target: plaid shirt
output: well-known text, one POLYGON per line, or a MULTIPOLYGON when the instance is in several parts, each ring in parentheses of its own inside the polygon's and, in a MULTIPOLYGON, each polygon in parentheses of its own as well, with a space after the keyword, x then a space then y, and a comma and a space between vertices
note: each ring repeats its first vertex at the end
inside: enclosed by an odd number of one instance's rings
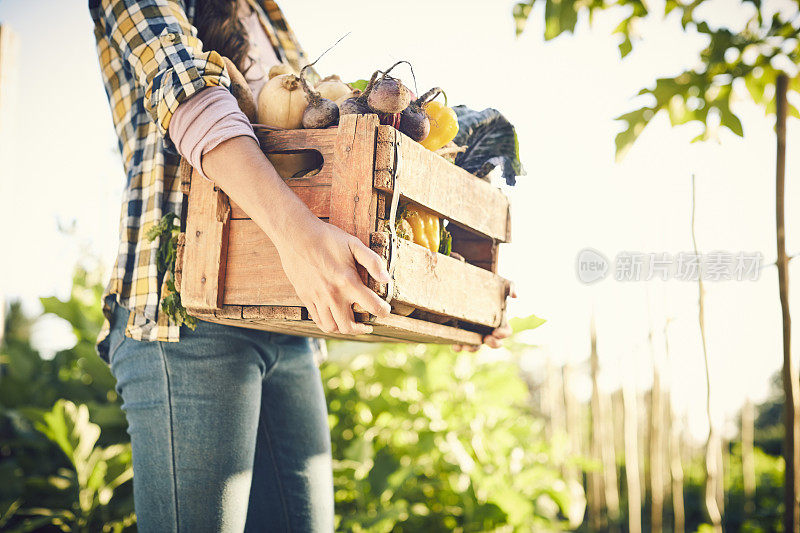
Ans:
MULTIPOLYGON (((156 256, 159 240, 149 241, 146 232, 168 212, 181 214, 182 196, 177 176, 180 158, 167 134, 171 117, 180 103, 207 86, 229 86, 230 79, 221 56, 216 51, 204 51, 192 22, 197 0, 89 0, 100 65, 127 177, 120 219, 120 241, 116 261, 103 297, 105 321, 98 338, 98 353, 107 360, 109 323, 114 301, 132 311, 124 335, 137 340, 179 341, 180 327, 160 311, 160 303, 164 282, 157 273, 156 256)), ((275 2, 270 0, 250 0, 279 58, 298 68, 306 63, 305 55, 275 2)))

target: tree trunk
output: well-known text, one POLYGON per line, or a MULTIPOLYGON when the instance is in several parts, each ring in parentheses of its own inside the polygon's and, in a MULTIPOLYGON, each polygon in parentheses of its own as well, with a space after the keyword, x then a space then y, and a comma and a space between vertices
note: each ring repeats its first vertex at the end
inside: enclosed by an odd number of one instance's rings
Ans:
POLYGON ((776 166, 776 223, 777 245, 777 266, 783 330, 783 366, 782 373, 785 398, 784 415, 785 432, 784 449, 785 466, 784 499, 785 510, 784 521, 784 529, 787 533, 800 531, 800 444, 800 388, 797 365, 791 354, 791 321, 788 296, 788 259, 785 246, 785 187, 787 92, 788 79, 785 74, 779 74, 776 80, 776 127, 777 143, 776 166))
MULTIPOLYGON (((706 481, 704 500, 707 514, 715 531, 722 533, 721 520, 722 522, 721 511, 717 501, 717 484, 721 478, 717 458, 719 443, 711 411, 711 397, 710 368, 707 348, 704 315, 704 291, 702 273, 698 273, 698 319, 705 366, 705 373, 707 389, 706 400, 706 411, 709 427, 705 453, 706 481)), ((699 254, 697 244, 695 228, 696 210, 696 187, 694 174, 692 180, 692 196, 691 229, 692 238, 695 255, 699 254)))
POLYGON ((745 513, 745 518, 750 518, 755 510, 755 503, 754 499, 756 482, 754 460, 754 421, 755 417, 754 410, 754 405, 748 397, 742 409, 741 432, 743 489, 745 501, 744 509, 745 513))
POLYGON ((628 533, 641 533, 641 513, 642 499, 640 479, 638 439, 638 419, 637 392, 630 379, 625 379, 623 383, 624 436, 625 448, 625 461, 628 508, 628 533))
MULTIPOLYGON (((673 515, 673 533, 685 533, 685 518, 683 484, 683 471, 681 459, 681 430, 680 422, 675 419, 671 401, 671 391, 667 390, 665 396, 665 410, 667 419, 666 426, 669 433, 668 440, 669 467, 670 471, 673 515)), ((665 355, 669 377, 669 389, 672 385, 672 375, 670 363, 670 353, 668 331, 668 321, 664 327, 665 355)))

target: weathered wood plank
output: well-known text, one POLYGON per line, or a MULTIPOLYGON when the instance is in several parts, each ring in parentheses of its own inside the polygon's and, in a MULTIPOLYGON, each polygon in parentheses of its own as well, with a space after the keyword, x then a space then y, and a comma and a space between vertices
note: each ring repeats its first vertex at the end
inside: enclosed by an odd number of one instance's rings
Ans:
POLYGON ((273 306, 245 306, 243 312, 243 318, 250 319, 268 319, 272 320, 279 319, 289 321, 298 321, 303 320, 303 307, 273 306))
POLYGON ((230 231, 227 275, 224 281, 224 304, 232 305, 256 306, 260 305, 301 306, 301 302, 283 270, 277 250, 272 242, 262 230, 251 220, 230 220, 230 231))
POLYGON ((370 233, 374 231, 374 222, 377 203, 377 197, 373 189, 373 172, 375 139, 378 122, 378 115, 346 115, 341 118, 336 142, 331 197, 330 222, 350 234, 355 236, 368 246, 370 233))
MULTIPOLYGON (((504 193, 495 187, 447 161, 401 133, 396 133, 400 140, 399 155, 400 162, 397 171, 402 196, 431 210, 480 234, 505 242, 510 241, 509 202, 504 193)), ((382 167, 391 164, 388 170, 375 170, 374 186, 389 193, 393 190, 392 170, 395 162, 382 161, 378 164, 382 167)))
POLYGON ((182 304, 188 309, 209 310, 219 308, 223 302, 223 286, 226 276, 226 257, 230 216, 230 206, 226 195, 207 180, 195 175, 191 182, 188 206, 187 225, 182 266, 181 293, 182 304), (189 269, 184 267, 191 264, 189 269))
MULTIPOLYGON (((306 204, 314 215, 320 218, 329 218, 330 214, 331 196, 331 187, 327 185, 305 186, 295 186, 289 181, 290 189, 306 204)), ((250 216, 240 207, 235 202, 231 201, 231 217, 233 220, 242 219, 250 219, 250 216)))
POLYGON ((397 239, 397 257, 391 260, 395 262, 392 302, 396 300, 402 303, 431 312, 450 316, 470 322, 491 327, 499 327, 505 304, 507 281, 498 275, 483 269, 440 254, 435 254, 422 247, 404 239, 397 239))
POLYGON ((445 344, 459 344, 476 345, 481 344, 483 336, 478 333, 440 324, 433 323, 393 314, 383 318, 375 317, 370 321, 374 329, 374 334, 390 336, 401 334, 410 342, 445 344))
MULTIPOLYGON (((373 317, 370 323, 373 327, 373 333, 368 335, 347 335, 323 333, 311 320, 296 320, 284 318, 271 318, 270 306, 258 307, 260 316, 253 316, 245 311, 245 318, 237 318, 235 313, 243 308, 234 306, 231 311, 225 305, 222 311, 198 316, 199 320, 293 335, 332 338, 355 341, 374 342, 412 342, 446 344, 481 344, 482 334, 444 325, 430 323, 411 318, 394 315, 384 318, 373 317)), ((278 315, 283 314, 283 308, 279 308, 278 315)))

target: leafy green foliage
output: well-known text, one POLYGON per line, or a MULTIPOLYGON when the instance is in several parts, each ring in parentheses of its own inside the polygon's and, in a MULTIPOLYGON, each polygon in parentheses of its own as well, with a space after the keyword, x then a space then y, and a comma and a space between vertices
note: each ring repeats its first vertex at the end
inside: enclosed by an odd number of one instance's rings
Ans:
POLYGON ((466 146, 466 150, 456 155, 455 164, 480 177, 484 177, 497 167, 501 168, 503 177, 508 185, 515 185, 517 176, 525 174, 519 158, 519 145, 515 128, 499 111, 489 108, 479 112, 463 106, 452 107, 458 118, 459 130, 453 142, 460 146, 466 146))
POLYGON ((331 351, 331 360, 322 367, 332 431, 338 529, 347 531, 394 532, 407 531, 436 531, 553 530, 564 526, 563 519, 571 505, 570 492, 561 475, 560 454, 543 438, 543 421, 532 414, 530 392, 513 358, 497 360, 470 353, 454 353, 449 347, 389 345, 375 347, 334 344, 331 351), (354 349, 349 359, 336 355, 343 349, 354 349))
MULTIPOLYGON (((695 31, 707 39, 708 45, 701 51, 697 67, 685 70, 676 76, 657 79, 654 87, 641 89, 639 95, 649 97, 650 103, 618 117, 626 126, 615 139, 617 160, 621 160, 654 117, 660 113, 667 113, 673 126, 694 123, 703 128, 693 141, 718 139, 719 129, 724 128, 739 136, 745 135, 739 118, 730 107, 737 89, 741 84, 752 101, 764 108, 767 114, 775 113, 774 84, 781 63, 796 65, 800 59, 799 28, 796 23, 800 12, 798 3, 788 3, 775 14, 761 1, 741 0, 742 7, 754 13, 742 28, 718 27, 696 16, 697 9, 709 0, 666 0, 662 16, 678 11, 683 29, 695 31)), ((626 13, 614 31, 621 36, 620 53, 623 58, 633 50, 636 39, 635 27, 638 20, 659 15, 648 11, 642 0, 591 0, 587 2, 545 0, 545 39, 551 39, 565 32, 574 30, 578 14, 585 11, 590 17, 595 10, 617 8, 614 13, 626 13)), ((516 5, 513 11, 518 35, 522 32, 536 0, 530 0, 516 5)), ((800 82, 796 78, 789 87, 791 91, 800 92, 800 82)), ((789 114, 800 117, 796 108, 790 104, 789 114)))
POLYGON ((153 241, 158 239, 157 260, 157 271, 159 275, 166 278, 165 282, 166 294, 163 294, 161 303, 162 311, 178 325, 185 325, 192 329, 196 328, 196 318, 189 315, 182 304, 180 294, 177 290, 174 282, 175 264, 177 256, 177 242, 180 231, 180 221, 176 213, 166 213, 159 222, 148 230, 146 235, 149 240, 153 241))
POLYGON ((96 354, 94 344, 103 319, 100 309, 102 286, 96 277, 79 268, 73 279, 73 286, 69 299, 42 298, 45 313, 54 315, 68 322, 75 337, 75 345, 45 359, 30 345, 30 333, 33 320, 24 315, 19 305, 11 305, 5 323, 5 333, 0 350, 0 480, 0 531, 58 530, 63 531, 122 531, 134 523, 129 444, 125 421, 114 386, 115 381, 107 366, 96 354))

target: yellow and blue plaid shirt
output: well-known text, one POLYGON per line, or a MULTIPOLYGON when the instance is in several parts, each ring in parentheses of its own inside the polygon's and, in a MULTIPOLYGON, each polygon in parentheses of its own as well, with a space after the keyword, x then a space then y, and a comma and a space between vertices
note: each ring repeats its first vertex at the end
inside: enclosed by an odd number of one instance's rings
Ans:
MULTIPOLYGON (((132 311, 124 335, 137 340, 179 341, 180 327, 160 310, 160 300, 165 284, 157 272, 156 254, 159 242, 147 239, 146 232, 167 213, 181 214, 182 202, 178 172, 180 158, 167 134, 171 118, 180 103, 207 86, 229 86, 230 79, 221 56, 216 51, 204 51, 192 22, 196 8, 197 0, 89 0, 89 8, 93 20, 100 65, 127 178, 120 219, 120 240, 118 253, 103 299, 106 319, 98 338, 98 352, 107 360, 109 323, 114 300, 132 311)), ((279 58, 297 68, 306 64, 305 55, 275 2, 268 0, 250 0, 279 58)))

